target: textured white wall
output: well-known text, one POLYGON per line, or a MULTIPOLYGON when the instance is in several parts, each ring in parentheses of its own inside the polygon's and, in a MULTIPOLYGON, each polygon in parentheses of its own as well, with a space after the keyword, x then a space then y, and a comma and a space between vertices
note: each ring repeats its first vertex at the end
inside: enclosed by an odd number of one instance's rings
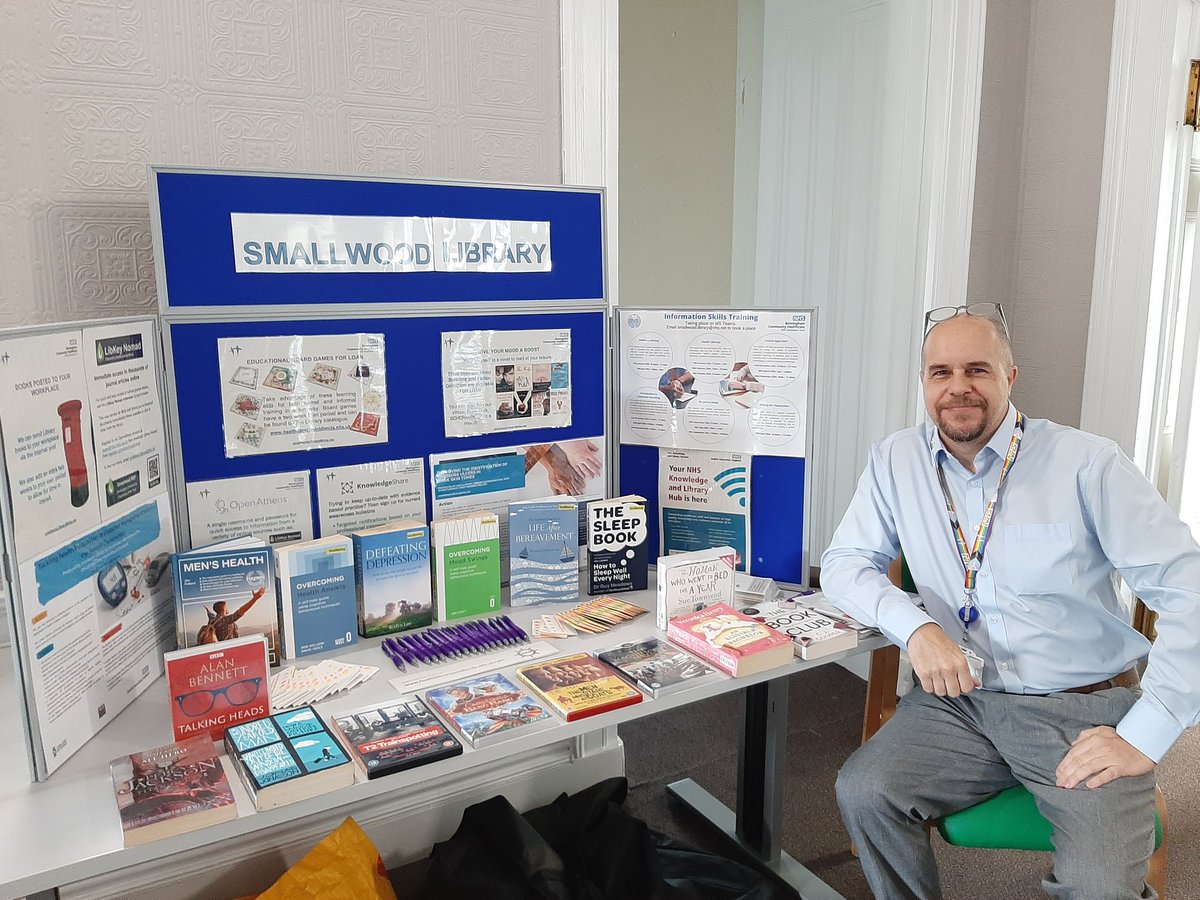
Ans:
POLYGON ((988 4, 984 77, 969 290, 969 299, 1006 302, 1020 375, 1014 390, 1014 402, 1026 413, 1073 425, 1079 424, 1094 264, 1114 0, 1005 0, 988 4))
POLYGON ((560 183, 561 173, 558 1, 548 0, 170 0, 0 0, 0 326, 141 313, 156 308, 145 169, 148 163, 487 181, 560 183))

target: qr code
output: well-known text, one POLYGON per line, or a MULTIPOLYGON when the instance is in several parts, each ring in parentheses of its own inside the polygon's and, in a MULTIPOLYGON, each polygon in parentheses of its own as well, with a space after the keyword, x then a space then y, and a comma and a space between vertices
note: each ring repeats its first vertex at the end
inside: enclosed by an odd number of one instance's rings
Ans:
POLYGON ((158 485, 161 481, 160 466, 160 459, 157 454, 148 458, 147 463, 147 479, 148 487, 152 488, 158 485))

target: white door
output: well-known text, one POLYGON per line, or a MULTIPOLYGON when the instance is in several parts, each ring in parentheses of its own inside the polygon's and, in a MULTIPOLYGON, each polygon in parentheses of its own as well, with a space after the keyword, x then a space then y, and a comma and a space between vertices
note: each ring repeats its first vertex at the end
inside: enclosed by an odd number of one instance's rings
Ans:
MULTIPOLYGON (((752 301, 755 305, 817 307, 817 348, 809 460, 807 547, 816 562, 850 499, 870 441, 915 421, 921 414, 915 385, 924 309, 965 301, 984 27, 984 0, 949 3, 933 0, 766 0, 763 19, 760 145, 756 196, 748 199, 739 183, 734 207, 757 206, 753 240, 735 234, 735 247, 751 246, 754 255, 752 301)), ((733 306, 752 302, 736 291, 733 306)))

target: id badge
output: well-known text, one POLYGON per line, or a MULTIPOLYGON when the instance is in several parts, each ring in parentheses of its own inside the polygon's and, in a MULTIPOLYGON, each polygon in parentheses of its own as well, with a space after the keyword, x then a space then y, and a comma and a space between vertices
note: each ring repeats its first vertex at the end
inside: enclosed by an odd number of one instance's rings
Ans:
POLYGON ((982 682, 984 663, 981 657, 968 647, 959 645, 967 661, 972 677, 977 681, 982 682))

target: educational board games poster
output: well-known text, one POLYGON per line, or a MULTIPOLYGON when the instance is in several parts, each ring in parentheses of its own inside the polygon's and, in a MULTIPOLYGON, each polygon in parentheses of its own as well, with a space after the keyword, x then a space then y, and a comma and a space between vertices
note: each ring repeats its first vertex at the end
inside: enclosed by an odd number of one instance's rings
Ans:
POLYGON ((715 449, 776 456, 804 457, 805 449, 813 311, 759 310, 679 310, 619 310, 621 436, 624 443, 673 448, 715 449))
POLYGON ((445 332, 441 335, 445 436, 456 437, 552 427, 568 427, 572 424, 571 358, 571 334, 569 329, 445 332))
POLYGON ((165 438, 152 323, 143 321, 25 335, 0 342, 0 426, 10 487, 17 555, 21 562, 76 534, 121 515, 165 489, 162 470, 165 438))
POLYGON ((48 776, 150 685, 162 673, 162 654, 174 647, 174 610, 170 555, 175 550, 170 504, 165 492, 118 518, 104 522, 19 565, 21 645, 26 649, 35 758, 42 777, 48 776))
POLYGON ((425 521, 424 459, 414 458, 317 469, 316 476, 320 532, 322 536, 350 533, 405 519, 425 521))
POLYGON ((338 335, 288 335, 269 337, 219 338, 218 345, 225 452, 227 458, 322 448, 359 446, 388 442, 384 335, 357 333, 338 335))
POLYGON ((661 512, 661 555, 707 549, 719 546, 732 546, 736 552, 736 568, 745 571, 750 549, 750 454, 734 452, 710 452, 672 449, 659 451, 659 505, 661 512))
POLYGON ((250 534, 273 546, 294 541, 310 540, 314 537, 310 494, 310 473, 306 470, 204 481, 187 482, 186 490, 191 547, 198 548, 216 542, 250 534))

